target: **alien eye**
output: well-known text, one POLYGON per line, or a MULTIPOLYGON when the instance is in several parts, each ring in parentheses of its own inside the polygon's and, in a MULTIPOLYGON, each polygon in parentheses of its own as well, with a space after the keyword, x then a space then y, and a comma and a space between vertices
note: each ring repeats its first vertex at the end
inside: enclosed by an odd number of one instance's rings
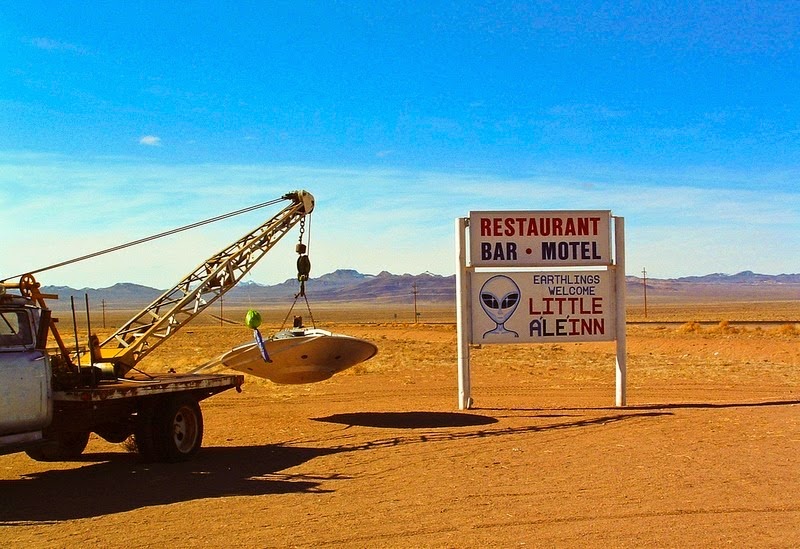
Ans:
POLYGON ((499 303, 497 299, 493 294, 487 293, 481 293, 481 299, 484 304, 488 307, 492 309, 496 309, 500 308, 499 303))
POLYGON ((519 294, 515 293, 511 293, 507 295, 502 299, 502 303, 501 305, 503 309, 511 308, 517 303, 519 298, 519 294))

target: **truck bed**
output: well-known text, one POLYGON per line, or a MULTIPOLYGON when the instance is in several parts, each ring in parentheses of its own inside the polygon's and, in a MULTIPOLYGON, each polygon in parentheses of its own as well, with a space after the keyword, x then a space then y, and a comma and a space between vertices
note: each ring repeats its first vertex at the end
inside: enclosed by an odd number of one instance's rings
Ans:
POLYGON ((71 403, 101 402, 180 392, 191 392, 198 396, 200 400, 231 388, 236 388, 239 392, 244 381, 244 376, 240 374, 187 374, 160 373, 147 375, 139 374, 125 378, 109 381, 101 381, 95 388, 78 388, 69 390, 53 391, 54 402, 71 403))

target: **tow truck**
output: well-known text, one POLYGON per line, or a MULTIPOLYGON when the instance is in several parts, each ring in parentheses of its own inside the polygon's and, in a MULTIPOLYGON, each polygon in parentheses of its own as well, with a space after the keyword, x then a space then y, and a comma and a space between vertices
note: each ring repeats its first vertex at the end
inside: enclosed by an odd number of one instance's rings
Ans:
POLYGON ((190 460, 202 446, 203 419, 199 401, 234 387, 239 393, 245 377, 240 374, 145 373, 137 367, 144 358, 236 285, 289 230, 299 223, 301 231, 297 252, 304 255, 303 232, 306 218, 314 209, 314 197, 301 189, 259 206, 290 201, 280 212, 205 261, 183 279, 134 316, 102 342, 91 330, 87 297, 86 317, 89 335, 87 343, 78 345, 77 339, 74 347, 68 347, 58 330, 55 317, 45 301, 58 296, 43 293, 32 272, 0 281, 0 455, 23 451, 37 461, 64 461, 77 459, 86 448, 91 432, 112 443, 124 442, 131 436, 143 461, 177 462, 190 460), (48 346, 51 335, 55 345, 48 346))

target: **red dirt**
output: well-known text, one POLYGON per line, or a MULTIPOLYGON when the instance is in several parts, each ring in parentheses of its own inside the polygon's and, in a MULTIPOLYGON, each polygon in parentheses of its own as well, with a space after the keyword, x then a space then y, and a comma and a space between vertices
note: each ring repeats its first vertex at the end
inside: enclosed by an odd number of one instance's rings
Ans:
MULTIPOLYGON (((628 335, 628 407, 615 408, 614 344, 587 344, 485 347, 473 351, 472 380, 475 409, 458 412, 454 327, 422 325, 336 325, 333 330, 374 340, 381 350, 374 359, 316 385, 280 387, 249 377, 242 394, 227 392, 204 401, 205 447, 189 464, 142 464, 135 455, 93 436, 81 462, 36 463, 23 454, 0 456, 0 542, 5 546, 245 546, 249 547, 326 546, 368 547, 593 546, 800 546, 800 349, 796 328, 751 329, 632 326, 628 335)), ((203 355, 213 327, 203 327, 181 337, 174 353, 191 363, 195 354, 203 355)), ((242 330, 230 332, 231 343, 242 336, 242 330)))

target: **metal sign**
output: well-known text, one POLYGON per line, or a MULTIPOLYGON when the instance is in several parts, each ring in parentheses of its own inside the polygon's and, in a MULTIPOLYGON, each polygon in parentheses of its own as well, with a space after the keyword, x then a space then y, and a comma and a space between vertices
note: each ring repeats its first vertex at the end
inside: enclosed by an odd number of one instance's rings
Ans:
POLYGON ((470 263, 477 267, 534 267, 592 265, 606 265, 611 264, 610 211, 580 211, 482 212, 470 212, 470 263))
POLYGON ((456 251, 458 268, 456 272, 459 408, 464 409, 472 407, 470 372, 470 346, 478 344, 495 344, 602 341, 616 341, 616 404, 623 407, 626 402, 625 276, 624 219, 606 210, 585 211, 547 211, 471 212, 469 218, 456 218, 456 251), (611 243, 612 219, 614 238, 613 249, 611 243))
POLYGON ((609 270, 602 271, 514 272, 473 272, 471 286, 472 336, 471 341, 475 344, 497 344, 602 341, 613 341, 615 337, 615 301, 613 276, 609 270))

